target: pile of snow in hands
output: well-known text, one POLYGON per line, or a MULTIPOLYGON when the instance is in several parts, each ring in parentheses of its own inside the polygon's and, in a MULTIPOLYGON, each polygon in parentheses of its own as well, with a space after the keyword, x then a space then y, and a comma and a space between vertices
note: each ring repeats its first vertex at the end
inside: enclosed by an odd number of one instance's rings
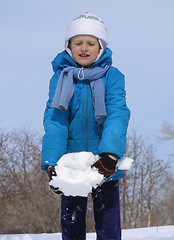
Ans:
MULTIPOLYGON (((55 187, 57 187, 67 196, 82 196, 87 197, 88 195, 92 190, 92 188, 96 188, 99 185, 104 181, 104 177, 102 174, 98 173, 98 169, 94 168, 91 168, 91 165, 99 159, 100 157, 90 152, 79 152, 77 153, 69 153, 62 156, 58 162, 56 167, 55 168, 57 175, 58 176, 53 177, 49 184, 55 187)), ((117 168, 123 170, 128 170, 131 166, 133 159, 127 158, 128 157, 124 157, 118 161, 117 168)))

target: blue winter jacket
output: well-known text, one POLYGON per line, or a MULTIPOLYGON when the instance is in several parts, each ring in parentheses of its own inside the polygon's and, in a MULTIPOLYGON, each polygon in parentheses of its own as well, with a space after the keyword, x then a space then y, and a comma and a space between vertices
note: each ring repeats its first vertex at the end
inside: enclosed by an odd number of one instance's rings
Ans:
MULTIPOLYGON (((126 104, 124 75, 116 68, 111 66, 103 78, 105 89, 105 100, 107 116, 106 119, 102 125, 98 125, 94 118, 94 112, 90 86, 88 81, 81 81, 74 80, 74 94, 69 103, 68 111, 63 112, 55 108, 51 108, 51 104, 53 99, 60 74, 63 68, 70 66, 77 66, 77 65, 65 50, 56 56, 52 63, 54 74, 50 81, 49 94, 49 99, 47 102, 46 109, 44 115, 44 124, 45 134, 42 141, 42 158, 41 167, 44 171, 48 165, 55 166, 57 162, 64 154, 69 153, 85 151, 95 154, 108 153, 116 155, 121 158, 125 152, 126 146, 126 136, 128 124, 130 116, 130 112, 126 104)), ((112 51, 108 48, 107 48, 100 59, 90 67, 100 66, 103 67, 108 63, 112 64, 112 51)), ((124 171, 117 170, 115 175, 112 176, 109 180, 119 179, 124 177, 124 171)))

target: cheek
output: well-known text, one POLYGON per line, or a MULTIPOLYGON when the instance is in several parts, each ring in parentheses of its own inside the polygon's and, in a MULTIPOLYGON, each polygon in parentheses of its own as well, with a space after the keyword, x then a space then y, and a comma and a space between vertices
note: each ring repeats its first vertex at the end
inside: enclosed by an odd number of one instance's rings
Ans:
POLYGON ((71 51, 73 58, 77 58, 75 57, 79 54, 77 52, 77 48, 72 47, 71 50, 71 51))
POLYGON ((97 45, 94 49, 95 53, 98 55, 100 51, 100 47, 97 45))
POLYGON ((77 46, 76 46, 72 44, 73 45, 70 45, 71 52, 76 52, 77 50, 77 46))
POLYGON ((98 48, 93 50, 93 55, 97 57, 99 53, 99 49, 98 48))
POLYGON ((73 46, 69 49, 71 49, 72 55, 75 51, 75 50, 73 46))

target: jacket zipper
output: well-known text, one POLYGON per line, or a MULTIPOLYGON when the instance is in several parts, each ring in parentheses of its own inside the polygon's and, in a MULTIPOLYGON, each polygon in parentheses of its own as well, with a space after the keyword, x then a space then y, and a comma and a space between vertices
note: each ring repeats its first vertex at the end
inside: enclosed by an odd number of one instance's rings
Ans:
POLYGON ((88 96, 89 92, 88 85, 88 80, 86 80, 86 112, 85 116, 86 114, 85 123, 85 130, 86 144, 86 152, 88 152, 88 96))

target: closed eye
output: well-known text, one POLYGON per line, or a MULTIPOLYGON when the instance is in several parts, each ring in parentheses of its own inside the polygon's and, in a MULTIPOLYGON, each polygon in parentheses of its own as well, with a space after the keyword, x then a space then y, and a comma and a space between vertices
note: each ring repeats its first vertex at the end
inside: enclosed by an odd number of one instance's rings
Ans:
POLYGON ((90 42, 88 44, 91 46, 97 45, 94 43, 90 42))
POLYGON ((79 46, 80 44, 81 46, 81 42, 76 42, 75 45, 79 46))

